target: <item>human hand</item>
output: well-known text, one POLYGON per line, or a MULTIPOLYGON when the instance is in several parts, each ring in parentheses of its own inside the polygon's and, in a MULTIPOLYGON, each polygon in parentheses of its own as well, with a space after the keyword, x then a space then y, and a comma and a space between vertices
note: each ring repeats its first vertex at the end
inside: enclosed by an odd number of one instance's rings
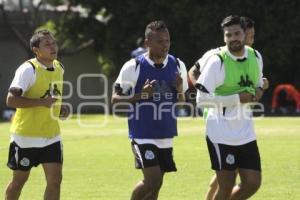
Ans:
POLYGON ((66 105, 61 105, 60 113, 59 117, 61 120, 65 120, 69 115, 70 114, 70 110, 68 106, 66 105))
POLYGON ((265 77, 263 77, 263 87, 262 85, 263 90, 265 90, 269 88, 269 80, 265 77))
POLYGON ((264 92, 262 88, 260 88, 260 87, 256 89, 255 96, 256 100, 259 101, 262 97, 264 92))
POLYGON ((49 108, 53 106, 57 100, 57 98, 50 96, 47 97, 42 99, 41 98, 42 104, 42 105, 49 108))
POLYGON ((151 80, 147 79, 143 86, 141 93, 143 97, 144 95, 148 98, 152 97, 154 92, 154 82, 155 84, 156 80, 149 81, 151 80))
POLYGON ((256 97, 251 94, 252 93, 246 92, 243 92, 239 93, 240 102, 243 103, 247 103, 256 101, 256 97))
POLYGON ((175 78, 175 86, 176 90, 178 93, 182 93, 183 89, 183 80, 180 75, 181 74, 177 72, 175 78))

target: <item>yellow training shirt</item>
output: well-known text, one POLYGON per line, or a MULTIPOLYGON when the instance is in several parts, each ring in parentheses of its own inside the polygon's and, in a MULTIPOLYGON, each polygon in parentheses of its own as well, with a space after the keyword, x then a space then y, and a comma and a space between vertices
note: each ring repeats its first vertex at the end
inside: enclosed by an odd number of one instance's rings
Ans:
POLYGON ((60 130, 58 120, 59 115, 62 96, 63 86, 63 69, 61 64, 56 60, 53 61, 54 70, 50 71, 43 68, 37 60, 36 58, 35 58, 28 61, 26 61, 32 63, 35 69, 36 78, 35 82, 23 95, 24 97, 36 99, 41 98, 46 98, 49 96, 54 96, 58 99, 52 108, 42 107, 42 106, 27 108, 17 108, 16 113, 13 120, 11 128, 11 132, 21 136, 30 137, 38 137, 51 138, 56 136, 60 134, 60 130))

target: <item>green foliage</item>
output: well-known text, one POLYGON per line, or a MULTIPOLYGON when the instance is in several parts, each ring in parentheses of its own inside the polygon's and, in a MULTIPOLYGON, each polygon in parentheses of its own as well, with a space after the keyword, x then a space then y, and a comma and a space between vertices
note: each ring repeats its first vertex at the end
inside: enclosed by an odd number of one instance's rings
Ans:
POLYGON ((237 14, 252 17, 256 23, 256 41, 255 46, 263 55, 265 67, 265 73, 271 82, 271 88, 276 84, 282 82, 290 82, 300 86, 298 60, 297 53, 300 49, 299 38, 300 40, 300 15, 298 14, 300 7, 298 0, 271 0, 252 1, 248 0, 244 1, 236 0, 229 1, 187 0, 180 0, 176 1, 168 0, 163 1, 159 0, 145 1, 131 0, 122 1, 118 0, 73 0, 69 2, 74 6, 80 5, 86 9, 87 18, 83 18, 77 13, 69 13, 63 16, 58 23, 58 28, 61 35, 65 35, 66 40, 72 41, 72 44, 77 45, 81 42, 88 39, 93 38, 95 42, 95 48, 101 56, 110 69, 105 71, 113 76, 118 72, 125 61, 129 59, 130 51, 135 48, 135 42, 137 38, 143 36, 145 27, 150 21, 161 19, 166 22, 170 30, 172 43, 171 48, 171 53, 180 58, 186 63, 188 68, 206 51, 212 48, 223 45, 223 37, 219 25, 222 19, 231 14, 237 14), (94 17, 99 13, 103 18, 108 20, 98 21, 94 17))
POLYGON ((54 6, 57 5, 62 4, 66 1, 64 0, 44 0, 43 2, 54 6))
POLYGON ((48 20, 46 23, 40 26, 36 29, 36 31, 38 30, 45 29, 49 30, 52 34, 56 35, 57 33, 57 26, 56 26, 54 21, 52 20, 48 20))

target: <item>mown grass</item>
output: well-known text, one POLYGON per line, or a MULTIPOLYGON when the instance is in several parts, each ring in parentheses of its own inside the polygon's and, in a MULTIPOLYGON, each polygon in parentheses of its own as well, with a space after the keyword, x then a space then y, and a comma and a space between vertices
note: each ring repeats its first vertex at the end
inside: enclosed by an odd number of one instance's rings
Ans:
MULTIPOLYGON (((131 191, 136 182, 142 178, 140 171, 134 169, 133 158, 127 135, 127 123, 126 118, 116 118, 99 115, 83 115, 81 119, 81 126, 75 117, 62 123, 62 132, 64 147, 64 167, 63 172, 64 176, 62 185, 61 200, 125 200, 130 198, 131 191)), ((262 159, 263 181, 261 188, 255 196, 250 199, 257 200, 296 200, 300 198, 300 118, 277 117, 279 118, 264 118, 255 120, 257 135, 262 159)), ((178 123, 179 129, 179 137, 175 138, 174 147, 174 154, 177 166, 179 172, 166 174, 159 200, 184 200, 203 199, 213 172, 210 168, 210 164, 204 136, 204 124, 201 118, 181 118, 178 123)), ((7 155, 9 140, 9 123, 1 122, 0 130, 0 199, 4 199, 5 188, 11 176, 11 172, 6 166, 7 155)), ((30 178, 24 188, 20 199, 29 200, 41 200, 45 185, 44 176, 40 166, 32 170, 30 178)))

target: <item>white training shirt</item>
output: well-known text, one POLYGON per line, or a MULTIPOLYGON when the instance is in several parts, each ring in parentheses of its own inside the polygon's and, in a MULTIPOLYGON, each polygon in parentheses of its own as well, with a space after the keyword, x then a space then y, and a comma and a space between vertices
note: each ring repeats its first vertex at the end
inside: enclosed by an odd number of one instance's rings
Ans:
MULTIPOLYGON (((140 71, 139 65, 137 69, 136 68, 136 63, 135 59, 131 59, 124 64, 117 79, 115 83, 120 85, 124 94, 128 92, 129 91, 127 90, 135 88, 139 75, 140 71)), ((160 148, 169 148, 173 146, 173 140, 172 138, 169 138, 165 139, 134 139, 134 141, 138 144, 153 144, 160 148)), ((187 72, 185 64, 180 60, 179 61, 180 68, 178 69, 181 77, 183 81, 183 92, 184 92, 188 89, 187 72)), ((149 57, 148 52, 144 53, 146 60, 150 65, 154 67, 154 61, 152 61, 149 57)), ((163 62, 163 67, 165 67, 166 66, 168 61, 168 57, 167 56, 163 62)))
MULTIPOLYGON (((33 84, 34 84, 36 79, 36 75, 32 66, 29 62, 24 62, 23 64, 19 66, 15 73, 15 75, 12 82, 10 86, 10 88, 14 87, 22 89, 22 94, 23 94, 28 90, 30 89, 33 84)), ((31 148, 35 147, 39 148, 47 146, 56 142, 60 141, 61 139, 60 135, 56 136, 52 138, 34 137, 26 137, 18 135, 14 133, 11 136, 10 141, 15 143, 22 148, 31 148)), ((44 68, 45 69, 47 69, 47 67, 41 63, 39 62, 40 66, 44 68)))
POLYGON ((203 54, 201 58, 197 60, 197 62, 199 65, 200 66, 199 71, 201 73, 203 71, 204 67, 207 63, 207 62, 211 56, 215 55, 220 52, 220 48, 221 47, 209 50, 203 54))
MULTIPOLYGON (((252 112, 249 104, 241 104, 238 94, 223 96, 216 96, 213 94, 216 88, 224 84, 225 74, 225 70, 224 63, 221 64, 221 60, 217 55, 213 55, 208 60, 202 71, 200 76, 197 81, 197 83, 201 84, 208 90, 209 94, 203 92, 198 90, 196 99, 198 107, 210 107, 208 110, 208 115, 206 121, 206 134, 213 143, 218 143, 230 145, 242 145, 257 139, 256 137, 252 120, 252 112), (223 107, 226 107, 225 114, 223 116, 223 107)), ((262 87, 263 83, 262 76, 263 64, 261 55, 256 51, 258 57, 257 59, 260 70, 260 83, 256 87, 262 87)), ((245 48, 244 56, 238 57, 231 54, 227 48, 226 49, 229 56, 236 60, 246 58, 248 57, 248 52, 245 48)))

